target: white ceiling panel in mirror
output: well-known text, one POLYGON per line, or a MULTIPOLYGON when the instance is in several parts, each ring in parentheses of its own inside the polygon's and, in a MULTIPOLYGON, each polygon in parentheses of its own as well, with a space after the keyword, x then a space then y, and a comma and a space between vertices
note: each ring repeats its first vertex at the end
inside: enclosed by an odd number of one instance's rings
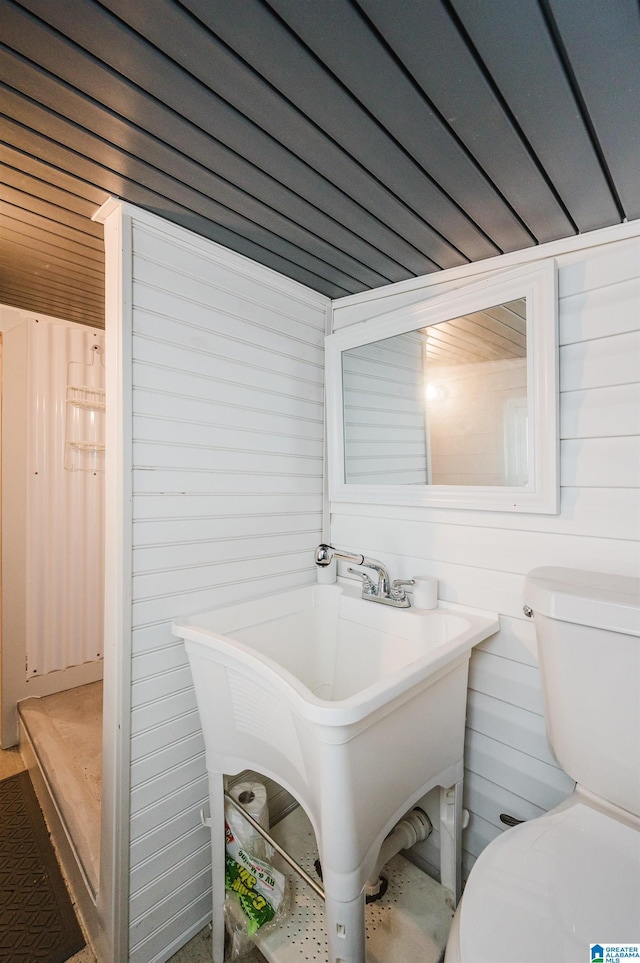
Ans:
POLYGON ((327 379, 331 499, 338 500, 511 511, 558 512, 557 343, 555 263, 547 260, 533 267, 504 273, 341 331, 327 338, 327 379))

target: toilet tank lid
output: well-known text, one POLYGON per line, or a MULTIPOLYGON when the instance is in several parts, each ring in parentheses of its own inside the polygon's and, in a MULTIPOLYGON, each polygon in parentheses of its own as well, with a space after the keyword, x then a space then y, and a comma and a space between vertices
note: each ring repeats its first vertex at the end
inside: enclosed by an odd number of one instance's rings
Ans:
POLYGON ((537 568, 531 571, 525 580, 524 601, 533 611, 558 620, 634 635, 640 637, 640 579, 597 572, 550 566, 537 568))

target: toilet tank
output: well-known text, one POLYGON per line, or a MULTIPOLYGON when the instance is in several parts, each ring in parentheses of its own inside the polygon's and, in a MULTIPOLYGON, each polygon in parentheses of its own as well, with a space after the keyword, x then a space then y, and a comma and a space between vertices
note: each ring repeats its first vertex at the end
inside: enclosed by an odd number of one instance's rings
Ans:
POLYGON ((640 579, 564 568, 546 567, 533 570, 525 581, 524 601, 534 614, 548 737, 559 764, 581 787, 640 817, 640 579))

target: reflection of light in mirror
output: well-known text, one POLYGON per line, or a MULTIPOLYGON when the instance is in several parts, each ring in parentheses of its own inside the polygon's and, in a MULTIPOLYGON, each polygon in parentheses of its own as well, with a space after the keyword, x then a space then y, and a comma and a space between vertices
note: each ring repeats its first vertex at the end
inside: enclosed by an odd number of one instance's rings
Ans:
POLYGON ((445 401, 447 397, 447 390, 443 385, 439 384, 428 383, 425 388, 425 398, 428 403, 439 403, 445 401))

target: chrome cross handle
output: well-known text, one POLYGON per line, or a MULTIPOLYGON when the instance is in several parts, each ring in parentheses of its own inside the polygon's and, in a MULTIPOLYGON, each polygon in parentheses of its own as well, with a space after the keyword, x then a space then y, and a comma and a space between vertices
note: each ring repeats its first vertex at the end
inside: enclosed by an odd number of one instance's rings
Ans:
POLYGON ((406 600, 406 594, 403 586, 411 586, 415 584, 415 580, 413 579, 404 580, 400 579, 394 579, 391 585, 390 595, 392 599, 399 600, 406 600))

